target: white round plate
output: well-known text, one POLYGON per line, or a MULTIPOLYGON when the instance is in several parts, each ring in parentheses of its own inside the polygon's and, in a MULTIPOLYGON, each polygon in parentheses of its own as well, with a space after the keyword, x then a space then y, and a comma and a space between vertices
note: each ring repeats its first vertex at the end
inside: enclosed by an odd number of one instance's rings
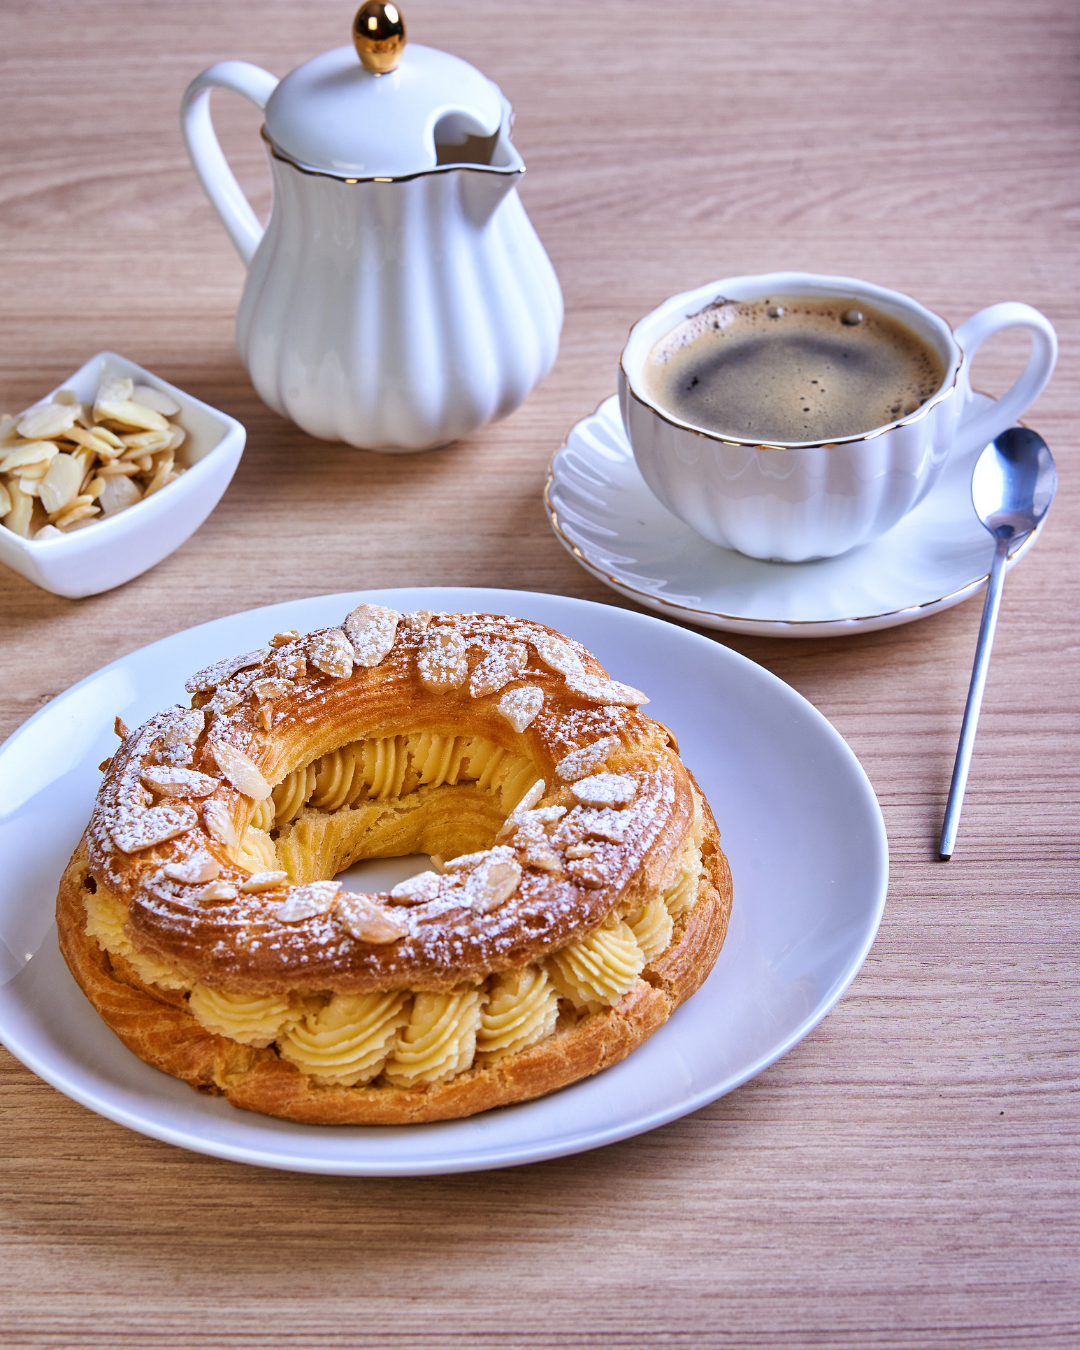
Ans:
MULTIPOLYGON (((986 584, 994 549, 994 541, 976 517, 971 499, 971 478, 979 450, 950 458, 937 484, 919 505, 883 537, 838 557, 807 563, 775 563, 753 559, 710 543, 665 509, 644 483, 624 430, 616 395, 576 425, 551 461, 544 500, 555 535, 586 570, 621 594, 657 612, 706 627, 741 633, 785 637, 826 637, 896 626, 938 612, 974 595, 986 584)), ((1010 555, 1010 566, 1028 551, 1038 532, 1025 537, 1010 555)), ((987 395, 975 394, 974 409, 992 402, 987 395)))
POLYGON ((421 588, 325 596, 258 609, 190 629, 124 657, 50 702, 0 747, 0 827, 5 865, 0 876, 0 1040, 27 1066, 74 1100, 137 1131, 209 1155, 285 1170, 348 1175, 435 1174, 496 1168, 571 1154, 634 1135, 686 1114, 741 1085, 780 1057, 822 1020, 854 978, 873 941, 884 905, 888 867, 887 840, 875 794, 851 750, 819 712, 771 673, 713 641, 648 616, 569 598, 502 590, 421 588), (151 1068, 123 1047, 85 1000, 59 955, 53 914, 58 878, 86 823, 99 779, 96 765, 115 750, 114 715, 134 726, 182 694, 185 675, 219 658, 260 645, 275 631, 337 624, 362 599, 398 608, 506 613, 539 620, 587 644, 615 676, 651 693, 650 712, 670 726, 715 811, 735 878, 735 902, 729 933, 717 965, 702 989, 626 1061, 551 1096, 460 1121, 404 1127, 320 1127, 289 1123, 235 1109, 151 1068))

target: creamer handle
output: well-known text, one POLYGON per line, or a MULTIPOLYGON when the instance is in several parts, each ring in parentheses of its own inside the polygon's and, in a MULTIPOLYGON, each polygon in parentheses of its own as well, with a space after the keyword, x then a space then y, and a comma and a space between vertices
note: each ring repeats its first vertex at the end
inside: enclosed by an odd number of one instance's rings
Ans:
POLYGON ((213 128, 209 104, 211 89, 222 88, 238 93, 262 110, 279 82, 277 78, 255 65, 240 61, 225 61, 212 66, 191 82, 184 94, 180 109, 181 128, 186 148, 198 178, 244 264, 248 266, 262 237, 264 230, 230 169, 213 128))

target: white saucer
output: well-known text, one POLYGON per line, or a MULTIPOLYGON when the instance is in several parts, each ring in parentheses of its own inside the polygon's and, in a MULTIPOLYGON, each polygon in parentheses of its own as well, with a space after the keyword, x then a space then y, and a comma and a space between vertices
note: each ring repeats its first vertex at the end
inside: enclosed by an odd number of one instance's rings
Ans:
POLYGON ((784 1054, 818 1024, 852 981, 873 941, 885 902, 889 845, 871 784, 842 738, 806 700, 762 667, 700 634, 624 609, 561 597, 500 590, 427 588, 320 597, 285 603, 204 624, 127 655, 52 700, 0 747, 0 1037, 12 1054, 73 1100, 136 1131, 201 1153, 272 1168, 342 1175, 395 1175, 461 1172, 528 1163, 597 1147, 671 1121, 738 1087, 784 1054), (89 815, 100 775, 96 766, 115 749, 114 715, 134 726, 182 693, 184 675, 230 653, 257 646, 276 630, 336 624, 362 598, 398 608, 502 612, 539 620, 587 643, 614 675, 650 691, 650 712, 670 726, 716 812, 734 877, 735 901, 729 933, 716 967, 702 989, 626 1061, 548 1097, 463 1120, 402 1127, 323 1127, 297 1124, 235 1109, 149 1067, 125 1048, 84 999, 60 956, 53 919, 57 881, 89 815))
MULTIPOLYGON (((572 428, 564 445, 552 456, 544 500, 556 536, 584 568, 618 592, 660 613, 703 626, 740 633, 786 637, 824 637, 891 627, 934 614, 974 595, 985 585, 994 549, 993 540, 974 514, 969 487, 979 450, 951 458, 938 482, 922 503, 882 538, 835 558, 796 564, 759 561, 710 543, 666 510, 644 483, 624 431, 616 395, 572 428)), ((1010 566, 1023 556, 1039 534, 1036 529, 1011 554, 1010 566)), ((976 394, 976 409, 992 402, 987 395, 976 394)))

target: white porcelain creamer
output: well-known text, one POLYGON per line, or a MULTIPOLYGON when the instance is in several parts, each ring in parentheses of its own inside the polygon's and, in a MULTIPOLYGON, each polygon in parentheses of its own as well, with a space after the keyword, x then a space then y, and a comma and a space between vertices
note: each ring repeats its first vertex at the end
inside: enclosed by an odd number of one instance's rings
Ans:
POLYGON ((239 353, 261 398, 313 436, 386 452, 416 451, 445 444, 513 411, 553 366, 564 312, 557 277, 516 193, 524 165, 510 139, 511 107, 497 86, 469 64, 445 52, 405 42, 404 24, 394 4, 371 0, 355 16, 353 43, 309 60, 281 80, 246 62, 226 61, 207 69, 186 90, 180 111, 184 139, 196 173, 249 271, 235 327, 239 353), (263 132, 273 175, 273 208, 264 231, 217 144, 209 113, 212 88, 232 89, 266 111, 263 132))

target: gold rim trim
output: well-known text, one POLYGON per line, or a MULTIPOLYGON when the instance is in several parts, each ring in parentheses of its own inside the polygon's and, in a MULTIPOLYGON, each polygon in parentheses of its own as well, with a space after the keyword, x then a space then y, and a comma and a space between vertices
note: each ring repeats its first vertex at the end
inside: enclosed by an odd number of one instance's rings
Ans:
MULTIPOLYGON (((556 459, 568 446, 570 437, 577 427, 597 416, 612 394, 599 403, 592 413, 572 424, 562 444, 550 455, 543 494, 544 504, 552 528, 564 546, 586 571, 600 579, 617 591, 642 597, 647 606, 657 605, 691 614, 700 614, 744 624, 795 628, 864 623, 906 614, 914 615, 976 591, 988 581, 989 571, 970 582, 935 599, 889 611, 819 620, 761 619, 717 610, 700 608, 661 598, 625 582, 589 559, 563 529, 550 495, 554 479, 553 467, 556 459)), ((1008 563, 1018 562, 1028 552, 1042 532, 1046 517, 1008 556, 1008 563)), ((972 390, 984 397, 994 398, 980 390, 972 390)), ((1026 425, 1021 419, 1017 419, 1018 425, 1026 425)))
POLYGON ((325 178, 350 185, 369 182, 388 183, 407 182, 419 178, 459 171, 468 171, 501 175, 523 175, 527 170, 523 162, 515 166, 497 166, 469 163, 439 165, 412 173, 394 176, 378 175, 353 175, 310 166, 290 156, 274 143, 263 125, 260 129, 260 134, 273 158, 294 168, 308 176, 325 178))

